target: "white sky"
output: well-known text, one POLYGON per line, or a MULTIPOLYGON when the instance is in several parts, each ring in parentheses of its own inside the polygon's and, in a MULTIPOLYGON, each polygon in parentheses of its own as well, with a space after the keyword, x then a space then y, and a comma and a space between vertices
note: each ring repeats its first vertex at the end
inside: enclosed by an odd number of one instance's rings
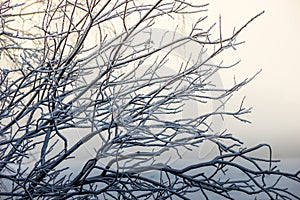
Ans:
POLYGON ((245 44, 239 47, 233 58, 242 59, 241 63, 234 72, 238 80, 240 80, 255 73, 260 69, 263 69, 262 73, 241 91, 236 100, 240 100, 246 94, 246 105, 254 107, 253 112, 248 117, 252 122, 251 126, 238 123, 230 122, 225 125, 240 137, 246 139, 250 144, 261 143, 270 143, 273 147, 274 153, 276 157, 296 157, 300 158, 300 123, 299 119, 300 107, 300 91, 298 87, 300 86, 300 66, 299 62, 300 52, 300 1, 294 0, 285 0, 287 1, 273 0, 266 1, 252 0, 243 1, 235 0, 228 0, 226 1, 211 1, 208 13, 211 19, 217 21, 221 13, 224 32, 231 31, 233 26, 239 27, 249 19, 263 10, 265 10, 265 14, 249 25, 239 38, 241 40, 246 40, 245 44))
POLYGON ((252 121, 252 125, 247 125, 234 121, 227 122, 226 127, 249 144, 264 143, 270 143, 274 149, 274 153, 276 157, 296 157, 300 158, 300 123, 299 119, 300 107, 300 90, 296 87, 300 87, 300 66, 299 62, 300 52, 300 1, 298 0, 242 0, 227 0, 225 1, 209 1, 208 12, 206 13, 209 17, 210 22, 218 21, 220 14, 222 17, 222 27, 224 35, 232 33, 233 27, 240 27, 250 19, 261 11, 265 10, 265 14, 256 20, 243 31, 238 39, 242 41, 247 41, 233 54, 225 54, 224 60, 232 61, 240 59, 242 60, 241 64, 232 71, 224 75, 224 83, 227 80, 232 80, 234 73, 238 81, 255 74, 259 69, 263 69, 262 73, 252 82, 240 91, 238 95, 234 98, 237 100, 231 104, 232 108, 236 108, 242 97, 246 95, 246 105, 254 107, 253 112, 247 117, 252 121))

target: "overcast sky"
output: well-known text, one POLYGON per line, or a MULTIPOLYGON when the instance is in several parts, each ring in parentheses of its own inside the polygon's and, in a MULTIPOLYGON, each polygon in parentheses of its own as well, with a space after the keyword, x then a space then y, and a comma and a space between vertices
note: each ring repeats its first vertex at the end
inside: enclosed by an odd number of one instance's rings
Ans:
MULTIPOLYGON (((238 38, 241 41, 246 41, 246 43, 239 47, 236 52, 224 55, 224 61, 235 61, 241 59, 242 61, 238 67, 223 76, 224 82, 233 80, 233 74, 236 75, 237 80, 241 80, 254 74, 262 68, 262 73, 248 85, 241 90, 232 104, 233 108, 246 94, 246 106, 254 106, 252 114, 247 117, 252 121, 252 125, 246 125, 239 122, 233 121, 228 122, 225 126, 236 135, 251 144, 262 143, 269 143, 273 146, 276 157, 298 157, 300 161, 300 123, 299 119, 300 107, 300 91, 298 88, 300 85, 300 66, 299 62, 300 52, 300 0, 267 0, 263 1, 259 0, 228 0, 224 1, 211 1, 206 14, 209 16, 208 23, 218 21, 220 14, 222 17, 222 32, 226 35, 232 33, 233 27, 239 28, 254 16, 264 10, 264 14, 252 23, 242 32, 238 38)), ((173 23, 179 23, 175 19, 173 23)), ((162 28, 166 28, 165 24, 162 28)))
POLYGON ((239 27, 252 17, 265 9, 265 14, 248 26, 238 39, 247 41, 246 43, 238 48, 236 54, 228 57, 228 59, 236 58, 242 60, 241 64, 235 70, 236 77, 240 80, 262 69, 262 73, 251 83, 244 88, 236 98, 238 101, 242 96, 246 95, 246 105, 253 106, 253 112, 248 117, 252 122, 251 126, 232 122, 226 124, 232 131, 252 144, 257 143, 269 143, 273 145, 275 157, 296 157, 300 158, 300 119, 299 115, 300 111, 300 92, 299 88, 300 84, 300 65, 299 61, 300 55, 300 1, 294 0, 289 0, 285 1, 275 0, 264 1, 252 0, 243 1, 235 0, 227 0, 226 3, 223 1, 211 1, 208 13, 211 20, 217 20, 220 13, 222 17, 222 27, 226 31, 231 31, 234 26, 239 27))

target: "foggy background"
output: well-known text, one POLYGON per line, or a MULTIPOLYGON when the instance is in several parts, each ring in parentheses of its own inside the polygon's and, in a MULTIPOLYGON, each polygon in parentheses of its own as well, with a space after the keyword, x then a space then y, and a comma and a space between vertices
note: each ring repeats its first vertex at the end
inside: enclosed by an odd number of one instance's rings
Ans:
POLYGON ((233 73, 238 81, 255 74, 260 68, 262 71, 254 80, 239 91, 239 94, 234 96, 234 102, 238 103, 246 95, 245 106, 253 106, 253 112, 246 117, 253 123, 249 125, 230 120, 225 123, 225 127, 227 128, 248 144, 264 143, 268 143, 272 145, 275 158, 297 158, 298 170, 300 166, 300 123, 299 119, 300 107, 300 78, 299 80, 300 70, 299 58, 300 56, 300 1, 295 0, 281 1, 277 0, 273 1, 246 1, 231 0, 227 1, 211 1, 208 7, 209 19, 216 22, 221 14, 222 24, 222 32, 230 34, 234 27, 239 28, 246 22, 261 11, 265 10, 264 14, 253 22, 239 35, 238 40, 247 42, 237 48, 237 52, 229 53, 227 57, 223 57, 225 61, 232 61, 241 59, 241 63, 227 74, 222 75, 223 82, 229 81, 233 81, 233 73))

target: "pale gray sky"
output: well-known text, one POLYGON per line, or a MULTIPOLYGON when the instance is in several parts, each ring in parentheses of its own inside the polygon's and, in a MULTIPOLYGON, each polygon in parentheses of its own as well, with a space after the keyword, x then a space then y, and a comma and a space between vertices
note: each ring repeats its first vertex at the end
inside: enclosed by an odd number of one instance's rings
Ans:
POLYGON ((257 72, 259 69, 263 69, 262 73, 251 83, 241 90, 240 95, 236 97, 239 100, 242 96, 246 95, 246 105, 253 106, 253 112, 248 117, 253 123, 250 125, 232 122, 225 124, 239 136, 246 139, 250 144, 261 143, 270 143, 273 147, 274 153, 276 157, 296 157, 300 158, 300 123, 299 119, 300 107, 300 91, 298 87, 300 86, 300 66, 299 62, 300 50, 300 1, 294 0, 281 1, 279 0, 270 0, 266 1, 252 0, 243 1, 235 0, 227 0, 226 3, 223 1, 210 1, 209 14, 211 20, 217 20, 221 13, 224 32, 230 32, 234 26, 238 27, 255 15, 265 9, 265 14, 249 25, 245 31, 240 35, 239 39, 247 42, 239 47, 235 55, 229 55, 228 59, 242 59, 241 64, 230 74, 235 74, 238 80, 242 79, 257 72))
MULTIPOLYGON (((265 14, 249 25, 241 34, 238 39, 247 42, 239 47, 238 51, 229 53, 224 56, 224 61, 235 61, 241 59, 242 61, 238 67, 224 74, 224 83, 233 80, 233 75, 236 75, 237 80, 241 80, 254 74, 260 69, 263 69, 262 73, 251 83, 242 89, 236 97, 234 102, 229 106, 235 109, 239 101, 246 95, 246 105, 254 107, 253 112, 247 117, 252 121, 252 125, 246 125, 236 121, 225 124, 233 133, 244 140, 249 144, 264 143, 271 143, 276 157, 296 157, 300 158, 300 123, 298 115, 300 112, 300 90, 296 87, 300 86, 300 80, 298 77, 300 73, 300 65, 298 59, 300 52, 300 0, 267 0, 263 1, 259 0, 227 0, 225 1, 209 1, 208 12, 203 14, 208 14, 208 23, 217 22, 220 14, 222 17, 222 31, 224 35, 231 35, 234 26, 239 28, 250 19, 261 11, 265 10, 265 14)), ((165 24, 161 27, 159 22, 158 27, 167 29, 170 24, 165 24)), ((193 23, 191 19, 185 18, 186 24, 193 23)), ((178 24, 178 19, 173 22, 178 24)))

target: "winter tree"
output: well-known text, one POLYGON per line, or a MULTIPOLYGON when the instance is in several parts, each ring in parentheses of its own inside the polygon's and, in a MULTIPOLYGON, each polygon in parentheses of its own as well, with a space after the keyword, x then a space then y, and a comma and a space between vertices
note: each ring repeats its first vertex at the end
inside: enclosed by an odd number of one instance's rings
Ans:
POLYGON ((242 42, 238 40, 239 33, 264 12, 259 13, 243 25, 234 29, 231 35, 222 34, 221 18, 214 24, 206 24, 208 4, 193 4, 184 0, 160 0, 155 2, 130 0, 112 1, 89 0, 23 1, 4 0, 0 4, 0 54, 1 58, 0 73, 0 196, 4 199, 193 199, 235 199, 249 196, 260 199, 300 199, 284 185, 287 181, 300 185, 299 173, 283 172, 276 167, 277 160, 273 160, 271 148, 267 143, 245 148, 242 142, 222 126, 222 121, 232 117, 248 124, 245 114, 251 113, 251 108, 244 107, 244 98, 235 110, 228 110, 225 105, 241 87, 250 82, 257 74, 251 76, 226 88, 220 84, 218 73, 239 64, 226 65, 222 62, 214 65, 213 59, 230 49, 237 49, 242 42), (170 31, 161 25, 171 21, 181 23, 190 16, 200 17, 189 26, 185 26, 187 35, 180 32, 180 26, 170 31), (266 158, 255 156, 256 151, 265 151, 266 158), (199 159, 199 149, 208 155, 199 159))

